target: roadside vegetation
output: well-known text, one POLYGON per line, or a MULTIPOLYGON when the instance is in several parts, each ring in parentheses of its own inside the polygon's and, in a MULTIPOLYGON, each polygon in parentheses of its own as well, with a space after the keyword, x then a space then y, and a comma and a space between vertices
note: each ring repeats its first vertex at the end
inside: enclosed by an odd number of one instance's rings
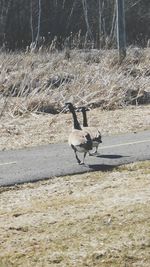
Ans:
POLYGON ((127 53, 127 57, 121 66, 117 61, 117 50, 112 50, 102 51, 94 50, 84 51, 74 50, 59 52, 50 52, 44 49, 36 53, 31 51, 10 53, 0 52, 0 118, 1 122, 0 127, 0 149, 18 148, 42 144, 67 141, 68 132, 71 127, 71 119, 70 114, 63 114, 64 103, 70 101, 77 106, 83 105, 88 106, 91 110, 88 114, 89 124, 94 125, 98 125, 103 135, 114 134, 139 130, 149 129, 150 123, 150 113, 149 109, 150 97, 150 49, 128 48, 127 53))
POLYGON ((31 52, 0 53, 0 93, 1 97, 0 110, 2 116, 6 112, 12 117, 22 115, 29 112, 40 112, 56 114, 61 111, 65 101, 71 100, 78 105, 83 104, 91 107, 101 107, 101 109, 112 110, 119 108, 123 108, 129 105, 147 104, 150 103, 150 89, 149 85, 150 77, 150 48, 141 49, 137 48, 129 48, 127 52, 127 57, 121 65, 118 62, 117 50, 91 50, 87 51, 73 50, 62 52, 51 53, 45 50, 37 53, 31 52))

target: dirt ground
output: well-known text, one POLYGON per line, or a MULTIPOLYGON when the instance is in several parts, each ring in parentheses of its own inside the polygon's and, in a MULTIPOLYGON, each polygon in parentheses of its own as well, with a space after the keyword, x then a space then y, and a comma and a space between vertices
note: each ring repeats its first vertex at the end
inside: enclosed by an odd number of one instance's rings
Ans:
POLYGON ((112 171, 89 173, 78 175, 62 177, 54 177, 49 180, 30 184, 1 188, 0 201, 0 267, 18 266, 25 267, 44 267, 51 266, 56 267, 77 266, 81 267, 85 266, 94 267, 149 267, 150 261, 150 165, 148 161, 146 162, 136 163, 116 168, 112 171))
MULTIPOLYGON (((55 267, 87 267, 149 267, 150 261, 150 161, 145 162, 136 163, 116 168, 112 171, 88 173, 80 175, 61 177, 54 177, 48 180, 31 184, 27 184, 11 187, 0 187, 0 267, 46 267, 50 266, 55 267)), ((31 113, 18 118, 10 119, 4 116, 1 120, 0 131, 0 150, 20 148, 50 143, 66 142, 72 123, 71 114, 46 115, 31 113)), ((103 135, 109 135, 150 129, 150 111, 149 106, 138 106, 136 107, 129 107, 112 111, 103 111, 99 109, 95 109, 88 112, 89 125, 98 125, 103 135)))

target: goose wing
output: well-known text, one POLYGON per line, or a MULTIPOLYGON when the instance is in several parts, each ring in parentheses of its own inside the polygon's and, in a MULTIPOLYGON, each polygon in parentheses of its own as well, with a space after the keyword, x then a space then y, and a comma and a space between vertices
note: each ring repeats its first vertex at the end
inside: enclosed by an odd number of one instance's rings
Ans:
POLYGON ((78 147, 83 148, 87 150, 91 150, 92 148, 92 141, 90 136, 89 133, 83 131, 77 130, 79 131, 74 131, 70 134, 69 139, 68 141, 70 146, 78 147))
POLYGON ((96 141, 101 142, 101 134, 99 130, 100 129, 98 129, 94 127, 85 127, 84 129, 90 134, 92 141, 96 141))

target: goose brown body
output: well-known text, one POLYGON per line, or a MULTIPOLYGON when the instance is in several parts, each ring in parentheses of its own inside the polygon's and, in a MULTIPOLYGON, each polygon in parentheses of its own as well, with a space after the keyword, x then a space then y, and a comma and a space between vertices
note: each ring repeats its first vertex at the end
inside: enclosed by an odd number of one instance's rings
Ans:
POLYGON ((68 142, 69 144, 72 148, 73 149, 78 163, 81 164, 84 164, 84 160, 88 151, 92 149, 92 141, 90 135, 87 131, 82 130, 77 118, 75 111, 75 109, 72 104, 73 103, 66 103, 66 105, 71 113, 72 113, 73 119, 73 129, 70 135, 69 134, 68 142), (77 152, 82 153, 84 153, 83 162, 81 163, 81 162, 77 154, 77 152))
POLYGON ((87 117, 86 113, 87 109, 85 107, 81 107, 80 109, 79 107, 79 111, 81 111, 83 116, 83 127, 82 129, 86 131, 90 134, 92 141, 92 145, 93 149, 95 147, 96 149, 94 153, 94 154, 97 153, 98 147, 100 143, 102 143, 101 137, 101 133, 97 127, 89 127, 87 121, 87 117))
POLYGON ((73 130, 71 134, 69 136, 68 142, 70 146, 74 146, 78 152, 83 153, 83 152, 87 152, 92 149, 91 137, 90 137, 89 133, 86 132, 82 130, 73 130))

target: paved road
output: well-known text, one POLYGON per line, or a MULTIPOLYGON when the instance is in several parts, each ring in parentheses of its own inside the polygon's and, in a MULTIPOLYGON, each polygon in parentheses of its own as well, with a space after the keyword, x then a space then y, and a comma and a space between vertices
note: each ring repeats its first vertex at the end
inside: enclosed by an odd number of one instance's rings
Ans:
POLYGON ((81 166, 77 164, 72 150, 67 144, 53 144, 31 148, 19 150, 5 151, 0 151, 0 186, 5 186, 34 181, 52 177, 85 172, 89 171, 102 170, 109 170, 115 167, 115 166, 143 160, 150 160, 150 131, 143 131, 145 132, 133 133, 116 136, 107 137, 103 137, 103 144, 99 148, 99 154, 97 157, 93 156, 91 157, 87 156, 86 159, 87 166, 81 166))

